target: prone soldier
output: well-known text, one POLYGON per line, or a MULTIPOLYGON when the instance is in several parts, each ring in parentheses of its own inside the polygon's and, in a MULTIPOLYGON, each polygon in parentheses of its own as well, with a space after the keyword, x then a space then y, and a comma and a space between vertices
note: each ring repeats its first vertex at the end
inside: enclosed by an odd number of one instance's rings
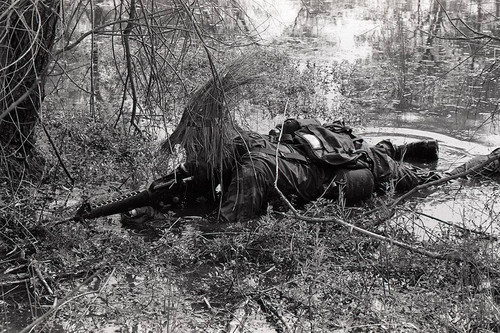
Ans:
POLYGON ((430 140, 396 146, 386 139, 374 146, 369 146, 348 127, 339 122, 323 125, 314 119, 289 119, 266 135, 240 130, 229 144, 230 155, 221 164, 219 182, 214 181, 213 172, 208 165, 202 148, 194 154, 188 155, 185 163, 177 168, 172 174, 154 181, 148 189, 124 200, 94 208, 88 205, 81 208, 77 214, 78 218, 90 218, 127 211, 140 207, 153 207, 154 209, 136 209, 133 215, 150 214, 155 210, 180 210, 184 207, 198 206, 202 197, 207 211, 212 211, 220 221, 228 222, 245 221, 265 212, 269 204, 281 201, 280 192, 288 199, 300 204, 322 197, 329 199, 341 199, 350 204, 370 198, 374 192, 383 192, 391 188, 397 191, 406 191, 426 181, 440 177, 435 173, 427 172, 403 162, 408 159, 433 160, 438 158, 438 141, 430 140))

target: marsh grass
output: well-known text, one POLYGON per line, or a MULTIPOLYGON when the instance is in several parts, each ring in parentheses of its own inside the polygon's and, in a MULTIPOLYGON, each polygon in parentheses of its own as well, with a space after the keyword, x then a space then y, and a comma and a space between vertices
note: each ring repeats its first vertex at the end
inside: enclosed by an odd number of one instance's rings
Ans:
MULTIPOLYGON (((491 239, 458 232, 440 225, 439 229, 426 231, 428 237, 422 238, 418 230, 423 221, 415 211, 418 198, 400 205, 392 215, 382 208, 368 216, 364 212, 375 207, 383 207, 393 198, 381 196, 357 208, 322 199, 304 206, 302 213, 315 217, 334 216, 397 240, 442 253, 457 252, 465 261, 435 260, 355 233, 332 223, 308 223, 271 210, 267 215, 244 224, 212 224, 204 220, 180 219, 171 215, 150 228, 155 237, 122 228, 117 216, 82 223, 69 222, 54 226, 52 222, 71 216, 83 196, 98 192, 106 196, 124 189, 133 189, 151 178, 150 171, 155 162, 150 143, 116 129, 107 129, 83 116, 72 124, 54 120, 50 122, 55 140, 66 142, 60 151, 65 162, 70 165, 80 185, 70 189, 49 151, 45 156, 50 166, 46 174, 47 183, 40 182, 39 186, 23 185, 15 195, 3 187, 1 194, 0 237, 1 271, 0 326, 3 331, 19 331, 67 297, 36 329, 40 332, 59 331, 73 332, 96 331, 220 332, 237 323, 242 331, 264 329, 281 332, 352 332, 499 331, 500 276, 498 270, 498 244, 491 239)), ((490 220, 472 221, 475 228, 491 232, 497 219, 495 191, 479 207, 490 220)), ((295 93, 288 84, 286 92, 271 88, 269 104, 277 105, 295 93)), ((312 66, 303 83, 310 86, 315 70, 312 66)), ((297 82, 301 80, 300 72, 290 71, 297 82)), ((263 97, 256 105, 266 105, 263 97)))
MULTIPOLYGON (((25 283, 2 288, 2 306, 5 313, 2 325, 7 331, 14 327, 20 328, 52 307, 56 299, 61 299, 94 273, 99 272, 50 317, 36 328, 40 331, 61 331, 74 332, 94 329, 151 330, 166 332, 213 331, 225 329, 239 317, 239 326, 251 331, 260 326, 279 331, 303 332, 426 331, 497 331, 499 319, 499 303, 498 247, 493 241, 443 230, 435 231, 435 237, 423 239, 409 226, 419 223, 417 215, 402 205, 387 223, 373 227, 372 231, 439 252, 458 252, 468 263, 432 259, 353 233, 349 230, 328 223, 312 224, 271 212, 267 215, 245 224, 211 226, 205 221, 179 220, 172 216, 165 216, 164 228, 156 230, 157 238, 149 239, 121 228, 117 218, 107 218, 85 224, 68 223, 55 228, 39 226, 36 232, 28 226, 33 242, 17 239, 18 250, 6 255, 5 268, 21 262, 21 248, 26 258, 35 259, 45 280, 54 292, 51 296, 34 271, 23 267, 19 272, 29 272, 25 283), (9 324, 17 311, 24 324, 9 324)), ((356 224, 370 225, 371 217, 362 215, 362 207, 349 208, 336 202, 321 200, 303 208, 312 216, 337 216, 356 224)), ((494 198, 488 201, 493 216, 494 198)), ((10 247, 1 249, 5 255, 10 247)))

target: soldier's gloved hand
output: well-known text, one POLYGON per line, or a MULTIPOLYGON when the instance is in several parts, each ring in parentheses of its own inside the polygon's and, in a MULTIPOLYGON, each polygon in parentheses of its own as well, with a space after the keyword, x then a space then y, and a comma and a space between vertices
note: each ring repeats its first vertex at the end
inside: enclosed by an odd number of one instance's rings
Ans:
POLYGON ((145 206, 147 207, 142 207, 134 209, 129 212, 129 214, 132 218, 145 217, 152 217, 154 216, 156 211, 150 206, 145 206))
POLYGON ((145 206, 147 207, 142 207, 134 209, 127 213, 122 215, 121 222, 123 226, 134 229, 140 229, 147 228, 147 222, 150 221, 164 219, 164 215, 150 206, 145 206))

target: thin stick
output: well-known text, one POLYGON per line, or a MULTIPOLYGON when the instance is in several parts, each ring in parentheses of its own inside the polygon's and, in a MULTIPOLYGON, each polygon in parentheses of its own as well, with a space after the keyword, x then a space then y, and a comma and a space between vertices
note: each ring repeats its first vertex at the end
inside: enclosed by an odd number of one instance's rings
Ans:
POLYGON ((421 212, 415 211, 411 211, 414 213, 432 219, 436 221, 455 228, 467 233, 472 233, 486 237, 493 239, 493 240, 497 240, 497 237, 491 234, 489 234, 485 232, 475 230, 460 226, 454 223, 446 221, 428 214, 421 212))
POLYGON ((276 318, 278 318, 285 328, 285 332, 292 332, 291 328, 283 317, 274 307, 271 303, 266 301, 261 297, 260 297, 256 300, 261 303, 265 310, 266 309, 270 311, 276 318))
POLYGON ((70 217, 65 219, 53 222, 50 222, 44 225, 46 227, 53 227, 62 224, 74 221, 76 221, 76 218, 74 217, 70 217))
MULTIPOLYGON (((279 150, 280 143, 282 138, 284 125, 284 121, 283 121, 278 140, 275 153, 275 162, 276 166, 275 171, 275 180, 274 185, 277 189, 278 186, 277 186, 279 171, 279 162, 278 158, 279 150)), ((285 115, 286 115, 288 103, 288 98, 287 98, 283 113, 285 115)))
POLYGON ((37 115, 39 119, 44 132, 49 142, 52 147, 54 152, 66 175, 69 179, 71 183, 73 186, 75 182, 73 178, 66 167, 49 133, 42 121, 37 112, 37 115))
POLYGON ((5 274, 3 275, 1 280, 0 281, 0 287, 23 283, 23 282, 27 282, 31 280, 28 273, 20 273, 16 274, 9 274, 14 276, 10 280, 9 277, 5 274))
POLYGON ((53 295, 53 291, 52 290, 46 281, 37 265, 38 264, 36 260, 31 260, 31 264, 36 274, 41 281, 46 290, 48 291, 50 295, 53 295))
POLYGON ((78 291, 82 286, 88 284, 95 277, 103 271, 107 267, 102 267, 94 273, 81 284, 75 288, 67 295, 56 304, 55 306, 39 317, 30 324, 18 333, 26 333, 30 331, 48 317, 57 311, 73 297, 78 291))

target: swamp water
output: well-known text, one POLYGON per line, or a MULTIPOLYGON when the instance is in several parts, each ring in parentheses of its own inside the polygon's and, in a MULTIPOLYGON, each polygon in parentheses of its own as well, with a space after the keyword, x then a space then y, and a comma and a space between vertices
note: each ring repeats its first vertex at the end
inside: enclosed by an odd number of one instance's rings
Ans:
MULTIPOLYGON (((376 0, 338 1, 316 0, 305 1, 293 0, 242 0, 241 5, 253 27, 259 31, 263 44, 283 49, 304 68, 311 64, 327 70, 336 66, 351 66, 354 70, 346 80, 353 82, 347 96, 337 79, 332 77, 323 92, 333 113, 342 109, 345 98, 350 99, 359 110, 361 122, 354 130, 372 143, 388 138, 399 144, 420 139, 437 139, 440 146, 440 160, 431 167, 443 172, 478 154, 487 154, 500 144, 500 134, 497 121, 498 81, 497 76, 500 72, 497 62, 500 46, 491 41, 464 41, 439 39, 428 33, 432 30, 437 34, 452 31, 450 23, 444 18, 438 2, 434 0, 376 0)), ((481 181, 457 181, 427 194, 427 198, 413 198, 411 203, 420 225, 415 232, 421 234, 429 228, 440 228, 443 221, 489 230, 498 224, 496 220, 500 208, 496 202, 498 181, 485 179, 481 181)), ((481 4, 470 1, 447 1, 448 14, 483 23, 479 28, 485 33, 495 33, 499 27, 492 14, 499 12, 495 3, 481 4)), ((284 119, 267 117, 257 113, 243 119, 253 130, 265 133, 284 119)), ((164 130, 160 130, 159 137, 165 136, 164 130)))
MULTIPOLYGON (((270 3, 266 1, 247 1, 249 16, 263 27, 263 38, 271 44, 285 45, 299 62, 321 66, 344 64, 355 67, 350 79, 356 82, 350 96, 361 108, 362 125, 354 131, 373 143, 388 138, 397 144, 425 139, 437 139, 440 146, 440 158, 436 165, 429 166, 443 172, 479 154, 487 154, 500 145, 500 132, 496 121, 499 97, 497 56, 500 46, 490 40, 480 41, 436 38, 440 35, 453 36, 453 27, 447 19, 446 15, 476 22, 475 27, 485 34, 495 34, 499 27, 495 14, 500 10, 499 4, 467 1, 446 1, 446 14, 438 1, 433 0, 320 1, 281 0, 270 3)), ((498 234, 500 206, 497 199, 500 186, 495 179, 458 180, 412 198, 408 205, 410 213, 396 219, 395 223, 400 223, 426 238, 439 237, 440 231, 449 232, 449 223, 498 234)), ((338 85, 333 84, 326 95, 334 111, 339 106, 339 97, 343 94, 338 85)))

